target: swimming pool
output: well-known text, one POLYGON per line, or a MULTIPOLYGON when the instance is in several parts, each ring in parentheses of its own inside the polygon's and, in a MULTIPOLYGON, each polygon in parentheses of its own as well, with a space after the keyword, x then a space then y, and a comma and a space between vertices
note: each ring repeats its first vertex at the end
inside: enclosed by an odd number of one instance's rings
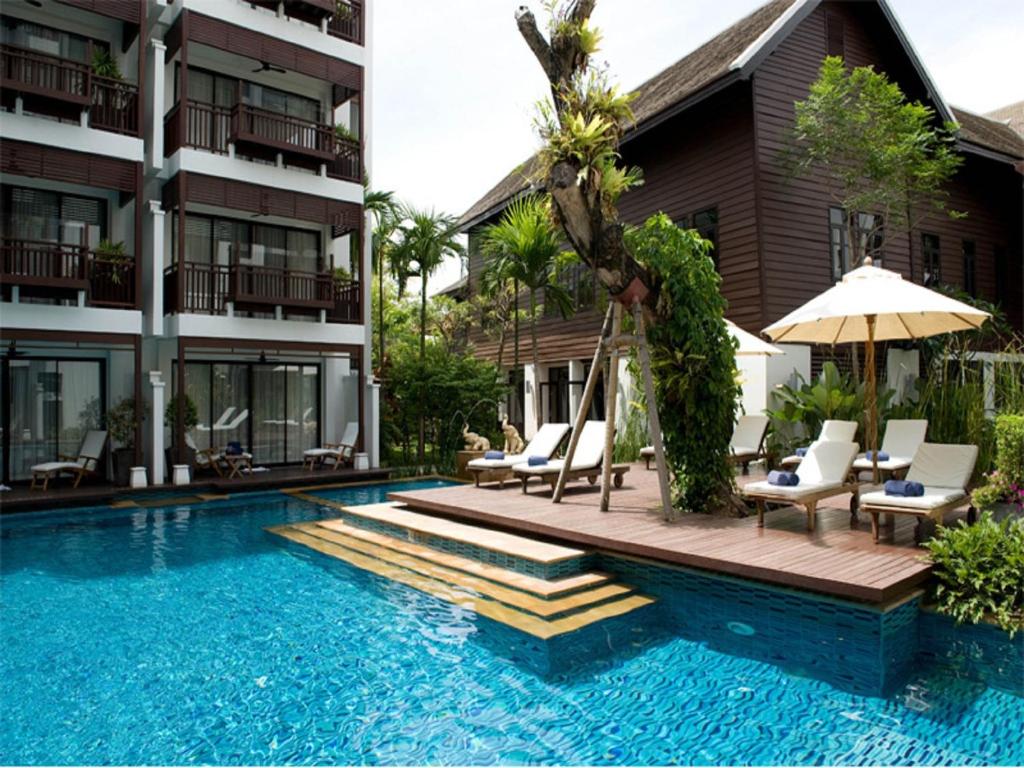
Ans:
MULTIPOLYGON (((529 643, 463 609, 274 539, 262 529, 268 525, 335 516, 338 512, 281 494, 260 494, 193 506, 9 516, 1 520, 0 621, 0 757, 4 763, 207 763, 522 764, 527 763, 1018 764, 1024 761, 1024 697, 1002 685, 987 685, 953 659, 937 665, 917 659, 896 691, 884 697, 860 695, 842 681, 789 662, 813 650, 775 659, 765 640, 769 627, 750 611, 731 630, 722 612, 729 596, 702 597, 695 581, 664 586, 684 593, 663 601, 675 616, 663 626, 620 635, 600 659, 559 657, 562 668, 541 676, 521 659, 529 643)), ((841 606, 816 626, 813 610, 798 622, 779 615, 780 638, 788 625, 794 649, 833 644, 841 606)), ((394 484, 326 492, 346 504, 380 501, 394 484)), ((996 645, 986 653, 1010 654, 1006 664, 1020 664, 1021 643, 996 645)), ((959 653, 967 663, 992 636, 978 634, 959 653)), ((804 598, 779 592, 780 612, 804 598)))

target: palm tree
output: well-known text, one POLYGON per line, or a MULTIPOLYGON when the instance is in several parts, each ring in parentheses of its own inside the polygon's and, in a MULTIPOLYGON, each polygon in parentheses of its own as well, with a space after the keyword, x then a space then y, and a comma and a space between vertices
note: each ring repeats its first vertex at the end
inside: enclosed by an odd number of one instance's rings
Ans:
POLYGON ((393 245, 393 237, 397 224, 397 215, 400 205, 394 197, 394 192, 372 191, 367 189, 364 198, 364 210, 375 218, 371 244, 374 266, 377 272, 379 283, 379 322, 378 326, 379 344, 378 372, 383 370, 385 359, 385 276, 384 261, 393 245))
MULTIPOLYGON (((572 312, 572 301, 568 292, 557 282, 558 258, 562 250, 562 241, 552 222, 549 201, 533 195, 517 199, 509 206, 499 222, 484 229, 482 245, 484 253, 491 257, 487 269, 498 279, 515 282, 529 291, 529 310, 533 369, 536 375, 539 365, 537 334, 537 292, 543 290, 546 302, 553 302, 565 317, 572 312)), ((534 409, 538 430, 541 424, 540 399, 536 385, 533 392, 534 409)))
MULTIPOLYGON (((461 257, 464 249, 458 241, 457 219, 452 216, 405 206, 401 212, 402 222, 398 229, 399 239, 394 250, 392 263, 402 265, 409 276, 414 275, 420 277, 420 362, 424 363, 426 354, 428 279, 448 257, 461 257)), ((418 452, 420 463, 424 461, 425 439, 425 415, 421 413, 420 420, 418 452)), ((399 288, 400 294, 403 287, 401 282, 399 288)))

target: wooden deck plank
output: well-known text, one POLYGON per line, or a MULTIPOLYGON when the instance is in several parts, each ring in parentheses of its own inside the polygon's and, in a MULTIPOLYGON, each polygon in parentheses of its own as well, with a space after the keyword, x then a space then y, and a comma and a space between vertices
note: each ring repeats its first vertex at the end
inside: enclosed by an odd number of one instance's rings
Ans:
MULTIPOLYGON (((660 519, 657 474, 634 471, 627 475, 624 487, 612 491, 610 511, 600 512, 598 487, 574 485, 559 505, 551 504, 550 491, 538 487, 523 495, 518 488, 474 487, 465 486, 391 494, 391 498, 414 509, 468 522, 480 522, 514 532, 545 537, 555 541, 706 570, 873 603, 887 602, 915 590, 930 574, 930 565, 920 559, 922 551, 913 546, 911 526, 896 526, 893 543, 873 544, 865 516, 851 529, 848 493, 824 500, 819 507, 817 531, 806 532, 804 511, 791 508, 776 510, 766 520, 766 528, 758 529, 754 518, 734 519, 690 514, 671 524, 660 519)), ((736 479, 740 484, 760 478, 753 475, 736 479)))

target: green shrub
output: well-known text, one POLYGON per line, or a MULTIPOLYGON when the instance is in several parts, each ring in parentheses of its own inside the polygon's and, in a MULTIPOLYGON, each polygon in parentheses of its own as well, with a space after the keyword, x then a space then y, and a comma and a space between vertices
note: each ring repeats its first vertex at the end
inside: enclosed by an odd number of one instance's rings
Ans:
POLYGON ((169 400, 165 410, 165 424, 170 427, 172 436, 172 443, 176 433, 177 425, 177 405, 179 401, 183 401, 184 413, 184 428, 187 433, 198 425, 198 412, 195 403, 190 396, 186 395, 177 395, 169 400))
MULTIPOLYGON (((134 398, 124 398, 106 413, 105 419, 108 431, 112 440, 123 448, 134 448, 135 440, 136 414, 136 407, 134 398)), ((143 403, 142 418, 144 419, 148 411, 148 404, 143 403)))
POLYGON ((998 523, 987 513, 974 525, 965 525, 962 520, 954 527, 940 528, 938 535, 925 543, 934 566, 934 574, 938 582, 935 593, 939 612, 951 616, 959 623, 978 623, 988 618, 1012 635, 1024 627, 1024 519, 1009 517, 998 523))
POLYGON ((980 509, 991 509, 994 505, 1003 503, 1016 504, 1024 510, 1024 415, 1010 414, 1000 414, 995 421, 995 441, 996 447, 995 470, 986 476, 983 484, 975 490, 972 496, 973 504, 980 509))

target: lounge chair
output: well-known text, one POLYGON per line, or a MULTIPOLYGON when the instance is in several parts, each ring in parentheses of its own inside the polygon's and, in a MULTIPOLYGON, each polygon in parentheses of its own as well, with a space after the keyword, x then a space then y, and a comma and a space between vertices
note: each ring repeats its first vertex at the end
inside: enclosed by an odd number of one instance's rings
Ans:
POLYGON ((859 448, 855 442, 817 441, 811 446, 796 472, 799 482, 797 486, 777 486, 765 481, 749 483, 741 489, 742 495, 756 502, 758 513, 758 527, 764 527, 764 515, 768 502, 776 502, 788 505, 803 505, 807 515, 807 529, 812 532, 815 528, 815 515, 817 503, 823 499, 844 493, 854 493, 850 508, 855 510, 857 506, 858 484, 851 474, 851 466, 859 448))
POLYGON ((186 432, 185 437, 186 446, 194 451, 196 469, 209 470, 213 470, 219 476, 223 476, 223 471, 221 467, 223 456, 223 452, 219 449, 212 447, 204 449, 199 449, 195 441, 190 433, 186 432))
MULTIPOLYGON (((919 447, 925 440, 928 424, 928 420, 902 420, 892 419, 887 424, 880 451, 889 455, 887 461, 878 460, 879 471, 885 476, 898 476, 908 470, 919 447)), ((872 471, 872 461, 862 452, 854 462, 853 467, 856 472, 872 471)))
POLYGON ((222 429, 224 425, 228 422, 237 410, 236 406, 230 406, 224 410, 221 415, 211 428, 211 427, 204 424, 197 424, 196 429, 202 432, 218 431, 222 429))
MULTIPOLYGON (((855 439, 858 423, 853 421, 831 420, 824 420, 818 437, 814 442, 826 441, 845 442, 851 442, 855 439)), ((800 465, 803 457, 793 454, 782 459, 780 465, 785 468, 790 469, 800 465)))
POLYGON ((887 495, 884 491, 874 491, 863 494, 860 507, 871 515, 873 539, 877 543, 879 539, 879 514, 909 514, 919 517, 914 540, 919 543, 925 537, 921 525, 926 519, 939 525, 943 524, 945 514, 969 501, 967 487, 973 473, 978 454, 978 447, 973 445, 959 445, 922 443, 915 454, 906 477, 907 482, 920 482, 924 487, 924 495, 916 497, 904 497, 887 495))
MULTIPOLYGON (((769 419, 766 415, 753 414, 740 416, 736 424, 730 441, 731 459, 734 464, 742 464, 744 473, 749 472, 749 464, 763 457, 763 443, 769 424, 769 419)), ((641 449, 640 456, 645 460, 648 471, 651 462, 655 457, 655 451, 653 446, 648 446, 641 449)))
POLYGON ((58 461, 41 463, 31 467, 32 478, 30 488, 47 491, 49 480, 62 474, 69 474, 74 476, 73 488, 77 488, 86 475, 96 474, 107 439, 107 432, 103 430, 90 430, 86 434, 77 456, 60 455, 58 461))
POLYGON ((479 486, 483 475, 489 475, 491 480, 496 480, 502 489, 505 482, 512 474, 512 467, 528 462, 530 456, 538 456, 550 459, 554 454, 570 429, 570 425, 566 423, 549 423, 542 426, 520 454, 508 454, 502 459, 491 459, 481 458, 470 461, 467 465, 467 469, 474 474, 475 485, 479 486))
POLYGON ((221 423, 214 425, 213 430, 216 431, 232 431, 238 428, 249 416, 249 409, 244 409, 228 422, 221 423))
POLYGON ((335 469, 342 463, 352 462, 359 433, 359 422, 347 422, 341 440, 336 443, 325 443, 323 447, 304 450, 303 468, 311 470, 330 461, 335 469))
MULTIPOLYGON (((591 484, 595 484, 602 471, 605 436, 605 421, 587 421, 583 426, 567 479, 576 480, 586 477, 591 484)), ((513 475, 521 481, 523 493, 526 493, 528 483, 531 478, 538 478, 548 482, 552 489, 556 487, 559 475, 565 462, 563 459, 554 459, 542 465, 530 466, 527 462, 513 466, 513 475)), ((615 464, 612 468, 615 488, 620 488, 623 483, 623 475, 630 470, 630 464, 615 464)))

